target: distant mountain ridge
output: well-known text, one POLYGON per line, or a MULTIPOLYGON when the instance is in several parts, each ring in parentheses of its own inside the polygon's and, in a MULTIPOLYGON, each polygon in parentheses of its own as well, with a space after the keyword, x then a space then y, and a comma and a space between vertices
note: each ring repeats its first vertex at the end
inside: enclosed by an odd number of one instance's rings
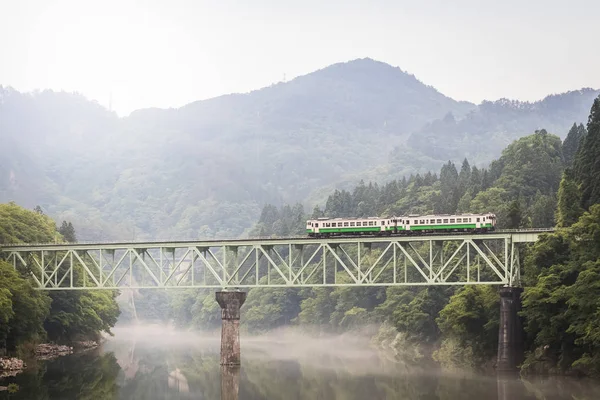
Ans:
POLYGON ((79 95, 49 91, 27 94, 0 87, 0 139, 11 148, 0 158, 0 202, 14 200, 29 208, 39 204, 53 216, 73 221, 83 239, 96 240, 112 238, 187 238, 238 235, 255 221, 264 203, 292 202, 329 195, 329 188, 367 174, 377 180, 432 169, 449 159, 486 163, 496 157, 507 143, 540 127, 563 136, 573 122, 585 122, 594 91, 590 89, 552 96, 531 105, 503 100, 476 105, 454 100, 399 69, 367 58, 333 65, 295 79, 243 94, 231 94, 189 104, 177 109, 141 109, 124 119, 79 95))
POLYGON ((411 134, 407 141, 410 146, 421 153, 438 160, 466 157, 473 162, 488 162, 499 155, 499 151, 518 138, 539 129, 545 129, 564 138, 573 122, 585 123, 593 100, 600 94, 600 90, 585 88, 560 94, 553 94, 535 102, 524 102, 506 99, 501 99, 494 101, 484 101, 474 110, 461 119, 457 119, 451 114, 431 122, 411 134), (477 148, 468 144, 478 142, 477 148))

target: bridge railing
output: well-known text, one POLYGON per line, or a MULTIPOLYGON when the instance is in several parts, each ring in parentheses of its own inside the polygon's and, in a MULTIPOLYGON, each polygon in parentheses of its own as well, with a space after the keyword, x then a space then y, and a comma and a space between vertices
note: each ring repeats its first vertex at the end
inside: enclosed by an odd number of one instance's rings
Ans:
MULTIPOLYGON (((172 243, 176 244, 189 243, 201 243, 238 242, 257 241, 255 242, 278 240, 276 241, 297 240, 327 240, 327 238, 314 238, 307 235, 285 236, 274 236, 236 237, 204 238, 172 239, 174 238, 155 239, 110 240, 104 241, 79 241, 75 243, 63 242, 10 243, 0 244, 0 252, 2 248, 23 247, 37 247, 61 245, 79 247, 91 246, 114 245, 122 245, 126 246, 133 245, 154 244, 159 245, 172 243)), ((545 233, 554 232, 556 228, 523 228, 521 229, 505 229, 481 233, 467 233, 463 232, 449 233, 445 232, 412 236, 400 235, 384 236, 388 238, 401 237, 407 237, 414 238, 417 242, 423 238, 446 236, 454 236, 458 237, 468 235, 492 235, 516 233, 545 233)), ((352 236, 334 236, 329 239, 335 240, 341 238, 352 238, 352 236)), ((356 236, 361 239, 369 238, 369 236, 356 236)), ((371 236, 375 238, 380 236, 371 236)))

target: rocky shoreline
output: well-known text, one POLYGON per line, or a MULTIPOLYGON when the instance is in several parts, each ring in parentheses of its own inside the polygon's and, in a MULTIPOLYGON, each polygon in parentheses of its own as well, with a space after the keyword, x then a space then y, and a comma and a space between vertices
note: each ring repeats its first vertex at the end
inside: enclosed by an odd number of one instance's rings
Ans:
MULTIPOLYGON (((34 359, 39 360, 49 360, 74 353, 74 351, 84 351, 98 347, 100 343, 95 341, 85 341, 81 342, 74 342, 72 346, 52 344, 41 344, 37 345, 35 350, 34 359)), ((13 357, 0 358, 0 378, 12 376, 15 376, 27 368, 26 364, 23 360, 13 357)))

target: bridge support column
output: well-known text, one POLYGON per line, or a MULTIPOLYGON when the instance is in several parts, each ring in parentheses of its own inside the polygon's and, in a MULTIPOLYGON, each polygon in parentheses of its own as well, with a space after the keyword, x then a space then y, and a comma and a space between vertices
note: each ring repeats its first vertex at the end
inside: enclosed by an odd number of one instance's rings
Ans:
POLYGON ((238 400, 239 396, 239 387, 240 365, 232 366, 221 365, 221 400, 238 400))
POLYGON ((502 287, 500 290, 500 319, 498 345, 497 368, 497 372, 504 372, 515 371, 517 367, 523 360, 523 330, 520 318, 517 313, 521 310, 521 300, 520 296, 523 290, 522 288, 514 287, 502 287))
POLYGON ((222 310, 222 324, 221 343, 220 364, 229 366, 240 365, 241 356, 240 347, 239 331, 240 309, 245 301, 247 292, 237 292, 233 291, 229 292, 221 291, 223 292, 216 292, 216 299, 222 310))

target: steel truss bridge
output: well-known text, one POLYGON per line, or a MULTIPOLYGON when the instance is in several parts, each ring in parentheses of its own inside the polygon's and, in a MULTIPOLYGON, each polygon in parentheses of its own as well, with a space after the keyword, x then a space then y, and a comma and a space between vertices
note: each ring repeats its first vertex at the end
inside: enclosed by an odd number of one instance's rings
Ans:
POLYGON ((493 233, 379 237, 341 237, 315 239, 306 237, 156 242, 52 244, 28 245, 4 245, 0 247, 0 255, 17 269, 29 271, 40 290, 134 289, 157 288, 192 288, 237 289, 259 287, 389 286, 428 285, 467 285, 484 284, 520 286, 519 248, 524 244, 535 242, 541 234, 552 232, 552 228, 523 230, 499 231, 493 233))

